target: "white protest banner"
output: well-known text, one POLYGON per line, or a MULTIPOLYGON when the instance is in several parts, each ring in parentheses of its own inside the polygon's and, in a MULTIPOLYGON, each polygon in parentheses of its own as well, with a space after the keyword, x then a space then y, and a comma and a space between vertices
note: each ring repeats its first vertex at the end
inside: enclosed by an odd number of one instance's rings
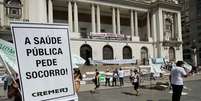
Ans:
POLYGON ((15 49, 13 44, 4 40, 0 39, 0 55, 5 62, 11 67, 12 67, 13 71, 14 70, 17 74, 19 70, 18 69, 16 59, 15 49))
POLYGON ((48 24, 26 23, 21 23, 11 23, 11 28, 13 35, 13 39, 15 43, 15 47, 16 51, 17 61, 19 69, 20 79, 22 94, 23 101, 39 101, 48 100, 57 101, 62 98, 65 101, 65 97, 67 100, 69 97, 76 96, 73 84, 72 67, 70 47, 70 43, 68 29, 68 25, 54 24, 48 24))

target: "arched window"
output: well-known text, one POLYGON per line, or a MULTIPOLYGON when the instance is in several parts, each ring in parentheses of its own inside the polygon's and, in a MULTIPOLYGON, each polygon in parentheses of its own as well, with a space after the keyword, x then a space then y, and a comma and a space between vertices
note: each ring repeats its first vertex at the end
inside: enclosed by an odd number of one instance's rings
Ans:
POLYGON ((106 60, 113 59, 113 50, 111 46, 107 45, 103 47, 103 59, 106 60))
POLYGON ((141 61, 143 65, 147 65, 148 63, 148 49, 146 47, 142 47, 141 50, 141 61))
POLYGON ((123 59, 132 59, 132 50, 129 46, 125 46, 123 49, 123 59))
POLYGON ((172 47, 170 47, 169 50, 169 61, 175 61, 175 49, 172 47))
POLYGON ((89 62, 89 58, 92 58, 92 49, 89 45, 85 44, 81 46, 80 49, 80 56, 87 61, 86 62, 85 64, 89 64, 87 65, 91 64, 89 62))
POLYGON ((4 0, 4 4, 6 8, 6 13, 8 17, 13 18, 20 18, 22 14, 22 9, 21 11, 22 5, 20 0, 4 0))

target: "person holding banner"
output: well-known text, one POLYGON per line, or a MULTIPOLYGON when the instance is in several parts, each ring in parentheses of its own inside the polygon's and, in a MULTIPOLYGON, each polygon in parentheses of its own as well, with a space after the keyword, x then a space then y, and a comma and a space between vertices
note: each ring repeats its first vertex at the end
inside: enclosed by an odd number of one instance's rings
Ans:
POLYGON ((19 81, 20 83, 18 76, 18 74, 16 74, 16 78, 14 82, 13 80, 12 83, 8 90, 8 94, 7 92, 8 98, 10 98, 10 99, 14 97, 14 101, 22 101, 21 94, 19 88, 20 90, 20 85, 19 81))
POLYGON ((82 79, 82 75, 79 69, 77 69, 76 71, 75 69, 74 76, 75 83, 76 93, 78 93, 80 88, 80 82, 82 79))
POLYGON ((6 71, 3 76, 2 79, 2 80, 4 83, 3 87, 4 91, 4 97, 7 97, 7 93, 6 95, 8 87, 8 79, 9 75, 8 75, 7 71, 6 71))

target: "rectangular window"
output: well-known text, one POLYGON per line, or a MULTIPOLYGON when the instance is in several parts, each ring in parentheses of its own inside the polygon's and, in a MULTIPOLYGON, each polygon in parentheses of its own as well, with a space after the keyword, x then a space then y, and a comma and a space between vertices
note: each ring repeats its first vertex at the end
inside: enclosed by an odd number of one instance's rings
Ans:
POLYGON ((189 9, 189 0, 185 0, 185 9, 189 9))
POLYGON ((10 7, 11 8, 7 8, 7 15, 12 18, 19 18, 21 15, 21 9, 20 8, 16 8, 10 7))
POLYGON ((83 38, 87 38, 88 34, 87 36, 87 28, 80 28, 81 37, 83 38))
POLYGON ((199 58, 201 58, 201 51, 199 54, 199 58))
POLYGON ((197 0, 197 4, 196 2, 197 6, 197 16, 201 16, 201 0, 197 0))
POLYGON ((105 29, 101 29, 101 32, 105 33, 106 32, 105 29))
POLYGON ((201 25, 198 25, 197 28, 199 30, 201 30, 201 25))
POLYGON ((9 9, 11 10, 11 14, 16 15, 20 14, 19 13, 19 10, 17 9, 9 9))

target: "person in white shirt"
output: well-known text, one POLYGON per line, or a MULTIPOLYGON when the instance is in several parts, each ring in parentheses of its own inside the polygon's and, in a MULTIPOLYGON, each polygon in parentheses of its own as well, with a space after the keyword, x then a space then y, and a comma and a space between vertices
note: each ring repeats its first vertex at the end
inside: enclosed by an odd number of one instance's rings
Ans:
POLYGON ((118 71, 119 76, 120 86, 123 86, 124 84, 124 79, 123 81, 124 77, 124 72, 120 67, 119 73, 118 71))
POLYGON ((108 68, 105 73, 105 80, 106 78, 105 82, 105 86, 108 86, 106 85, 110 86, 110 78, 111 76, 108 68))
POLYGON ((180 101, 181 94, 183 89, 183 77, 187 77, 187 73, 184 67, 183 68, 184 63, 183 61, 179 61, 175 64, 177 65, 173 68, 172 68, 170 77, 170 81, 172 86, 173 92, 172 97, 172 101, 180 101))

